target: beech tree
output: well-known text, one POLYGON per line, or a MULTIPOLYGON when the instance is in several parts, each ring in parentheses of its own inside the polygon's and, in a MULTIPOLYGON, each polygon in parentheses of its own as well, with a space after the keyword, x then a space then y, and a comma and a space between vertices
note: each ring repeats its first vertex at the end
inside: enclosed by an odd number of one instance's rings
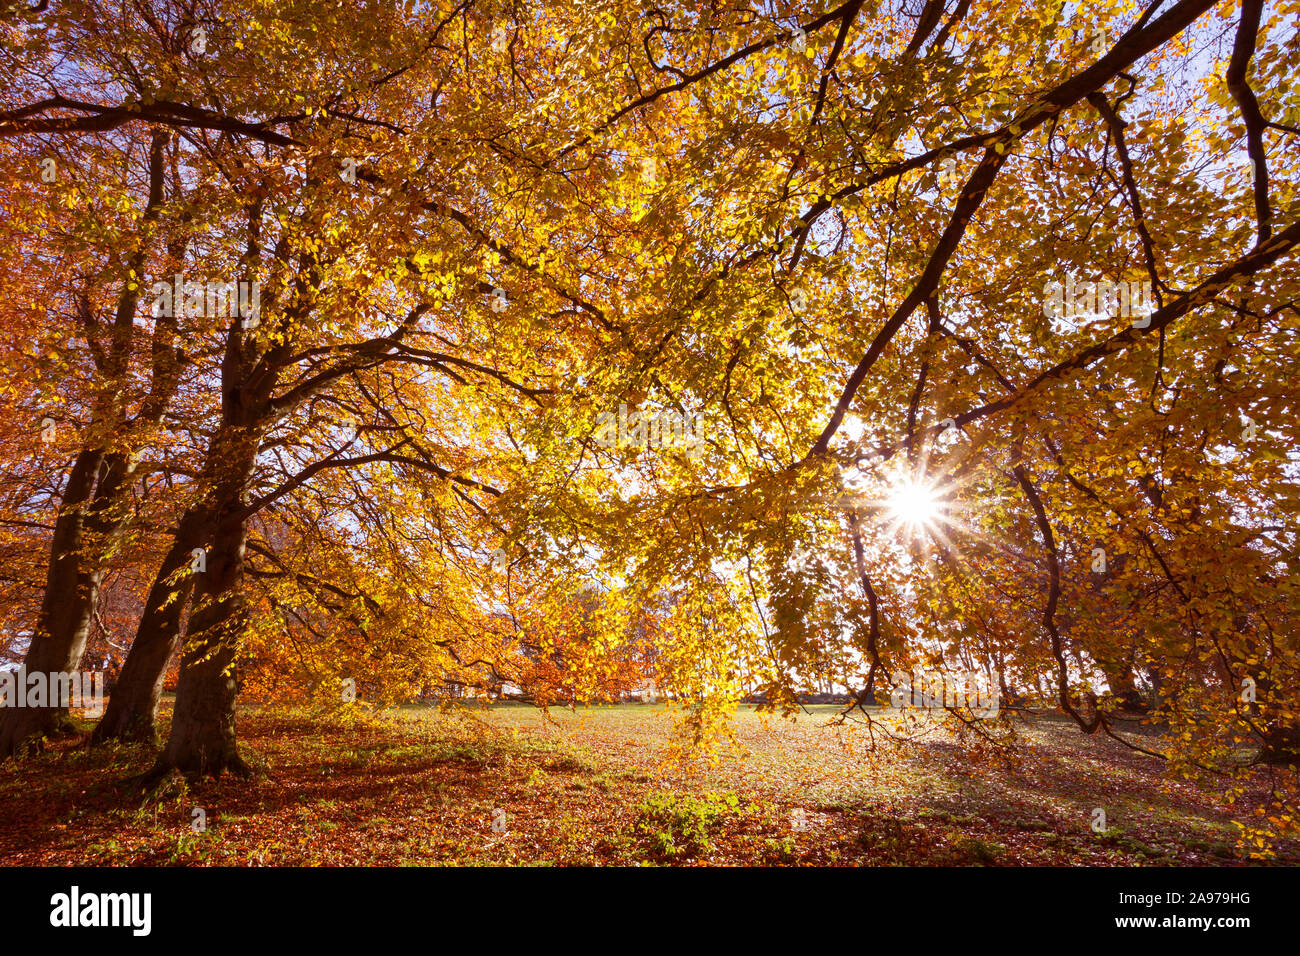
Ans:
MULTIPOLYGON (((138 182, 132 238, 116 237, 116 322, 126 330, 141 305, 127 278, 200 235, 184 264, 260 285, 260 322, 194 320, 184 402, 195 418, 169 499, 172 533, 100 738, 152 732, 167 661, 182 648, 175 716, 155 773, 242 770, 234 731, 241 647, 264 694, 283 670, 301 692, 326 697, 348 679, 388 701, 440 680, 489 687, 532 679, 542 701, 599 695, 627 660, 651 661, 698 744, 724 731, 727 707, 755 685, 786 709, 806 690, 839 685, 874 732, 884 725, 867 706, 899 691, 901 674, 986 675, 1008 703, 1043 697, 1088 733, 1105 733, 1185 773, 1275 774, 1279 811, 1259 826, 1260 840, 1292 825, 1298 740, 1294 572, 1297 171, 1295 1, 1107 3, 847 2, 833 6, 570 3, 328 4, 264 2, 238 8, 223 3, 77 4, 17 15, 6 39, 0 134, 25 161, 9 165, 5 195, 31 224, 68 217, 33 205, 33 161, 51 141, 73 151, 185 157, 174 185, 190 214, 173 222, 138 182), (1140 718, 1164 728, 1158 745, 1125 730, 1140 718)), ((103 561, 59 542, 96 493, 73 463, 54 525, 44 615, 32 625, 31 662, 76 668, 88 597, 69 604, 60 574, 93 575, 103 561)), ((137 477, 110 457, 130 442, 110 360, 83 391, 108 403, 79 440, 116 502, 137 477)), ((1010 725, 951 708, 966 731, 1001 743, 1010 725)), ((38 468, 9 469, 9 501, 38 468)))

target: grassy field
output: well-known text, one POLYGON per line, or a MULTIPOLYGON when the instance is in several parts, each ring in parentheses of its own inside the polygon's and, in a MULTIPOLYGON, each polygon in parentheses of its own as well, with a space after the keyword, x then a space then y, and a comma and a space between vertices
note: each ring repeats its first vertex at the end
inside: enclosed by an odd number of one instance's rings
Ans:
MULTIPOLYGON (((792 721, 742 708, 735 720, 735 742, 716 759, 669 760, 672 722, 668 706, 630 705, 541 712, 518 705, 446 714, 427 708, 406 707, 382 721, 344 723, 244 709, 239 724, 242 747, 259 771, 251 781, 223 779, 186 787, 179 778, 142 803, 125 782, 149 767, 150 752, 138 746, 89 751, 67 742, 36 758, 0 767, 0 864, 188 865, 700 864, 904 865, 1232 865, 1248 862, 1235 823, 1254 812, 1250 801, 1226 807, 1217 792, 1164 778, 1157 763, 1104 738, 1087 738, 1055 716, 1034 718, 1019 727, 1024 742, 1011 762, 962 751, 937 725, 914 744, 870 750, 863 730, 831 726, 832 707, 816 707, 792 721), (1093 832, 1096 807, 1105 812, 1106 832, 1093 832)), ((1300 847, 1284 846, 1277 862, 1300 863, 1300 847)))

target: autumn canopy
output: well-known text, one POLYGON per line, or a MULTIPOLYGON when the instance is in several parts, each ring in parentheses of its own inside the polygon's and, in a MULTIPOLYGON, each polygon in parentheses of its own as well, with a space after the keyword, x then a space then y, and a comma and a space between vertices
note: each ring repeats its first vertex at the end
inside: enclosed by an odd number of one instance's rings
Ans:
MULTIPOLYGON (((154 773, 242 771, 235 706, 244 699, 369 708, 429 695, 514 696, 543 705, 615 699, 653 683, 701 744, 722 733, 733 702, 750 695, 780 709, 815 691, 841 695, 855 720, 910 681, 973 689, 950 716, 995 744, 1007 728, 972 711, 976 695, 1061 709, 1084 733, 1112 735, 1180 772, 1244 778, 1294 764, 1300 751, 1297 597, 1300 172, 1300 2, 852 0, 843 4, 266 0, 114 3, 9 3, 0 26, 0 550, 0 655, 34 673, 109 669, 113 687, 92 739, 154 738, 163 690, 175 690, 174 713, 154 773), (1130 732, 1146 720, 1167 728, 1158 739, 1130 732)), ((66 705, 0 709, 0 756, 20 755, 61 731, 66 705)), ((1292 808, 1294 777, 1281 774, 1277 800, 1292 808)))

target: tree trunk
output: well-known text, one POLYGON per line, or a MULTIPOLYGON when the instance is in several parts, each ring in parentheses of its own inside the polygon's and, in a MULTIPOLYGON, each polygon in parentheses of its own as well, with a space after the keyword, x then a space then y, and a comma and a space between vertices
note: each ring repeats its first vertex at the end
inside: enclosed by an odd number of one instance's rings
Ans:
MULTIPOLYGON (((27 673, 71 672, 79 667, 85 648, 103 575, 100 569, 88 570, 85 558, 87 512, 95 477, 103 462, 103 451, 83 450, 75 461, 55 523, 45 590, 36 628, 22 666, 27 673)), ((68 729, 67 707, 58 706, 5 708, 0 711, 0 760, 39 748, 43 738, 68 729)))
MULTIPOLYGON (((1275 766, 1300 766, 1300 725, 1288 715, 1279 714, 1277 685, 1269 674, 1270 648, 1252 636, 1245 621, 1237 621, 1235 625, 1245 640, 1244 648, 1248 656, 1239 662, 1240 669, 1254 681, 1256 699, 1244 706, 1259 728, 1260 749, 1256 759, 1259 763, 1275 766), (1254 664, 1245 663, 1254 659, 1254 664)), ((1243 689, 1229 683, 1229 692, 1236 695, 1243 689)))
POLYGON ((257 436, 241 428, 231 428, 214 441, 212 459, 223 471, 208 500, 204 525, 211 529, 205 571, 194 576, 193 606, 187 627, 174 712, 168 742, 146 778, 146 785, 175 769, 190 777, 219 776, 226 770, 245 776, 249 770, 238 754, 235 730, 236 681, 235 666, 239 640, 249 616, 242 591, 246 540, 246 520, 243 514, 245 490, 256 460, 257 436))
POLYGON ((220 775, 227 770, 243 775, 249 773, 238 752, 235 727, 236 681, 234 670, 237 636, 245 617, 242 595, 234 593, 194 614, 195 619, 202 613, 204 632, 188 635, 169 739, 152 772, 155 778, 175 768, 188 776, 220 775))
POLYGON ((1148 711, 1161 711, 1170 703, 1174 695, 1161 669, 1165 663, 1161 661, 1152 661, 1146 670, 1148 680, 1150 684, 1150 701, 1148 705, 1148 711))
POLYGON ((91 738, 92 745, 118 739, 157 743, 157 713, 168 667, 179 643, 182 616, 194 584, 194 577, 189 571, 193 550, 202 544, 202 534, 209 515, 206 508, 196 504, 181 517, 172 546, 164 558, 147 598, 137 632, 104 713, 91 738))
POLYGON ((242 521, 214 537, 207 568, 195 586, 195 604, 187 630, 176 701, 169 738, 150 776, 159 777, 175 768, 188 776, 219 775, 226 770, 246 775, 247 769, 238 753, 235 731, 236 678, 234 668, 238 641, 248 616, 242 589, 244 536, 242 521))
POLYGON ((1259 762, 1267 765, 1300 766, 1300 726, 1274 721, 1266 727, 1262 746, 1258 758, 1259 762))
POLYGON ((1122 709, 1133 712, 1143 711, 1145 707, 1141 696, 1134 684, 1132 668, 1127 662, 1117 658, 1107 658, 1099 655, 1096 659, 1106 678, 1111 695, 1118 700, 1122 709))
MULTIPOLYGON (((45 594, 23 667, 29 673, 70 673, 80 668, 105 572, 105 560, 122 535, 130 509, 129 491, 137 468, 137 457, 121 444, 127 417, 124 394, 130 371, 140 284, 126 283, 119 293, 105 361, 99 362, 102 382, 89 433, 69 475, 52 536, 45 594)), ((66 705, 5 709, 0 712, 0 760, 40 746, 42 738, 69 726, 66 705)), ((148 253, 152 230, 163 204, 166 132, 154 130, 151 138, 148 194, 138 241, 126 261, 131 275, 140 274, 148 253)), ((175 382, 174 361, 155 348, 154 389, 142 411, 142 419, 157 423, 175 382)), ((170 342, 171 331, 164 322, 156 324, 155 345, 170 342)))

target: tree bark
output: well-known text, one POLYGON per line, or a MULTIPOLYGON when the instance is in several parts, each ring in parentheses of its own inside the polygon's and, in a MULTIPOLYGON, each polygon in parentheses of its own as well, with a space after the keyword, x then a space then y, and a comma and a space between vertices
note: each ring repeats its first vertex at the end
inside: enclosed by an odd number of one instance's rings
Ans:
POLYGON ((1300 726, 1274 721, 1266 727, 1263 742, 1258 758, 1259 762, 1267 765, 1300 766, 1300 726))
MULTIPOLYGON (((1255 683, 1255 701, 1245 704, 1245 708, 1252 718, 1261 745, 1255 761, 1266 765, 1281 766, 1300 766, 1300 724, 1278 713, 1278 686, 1269 673, 1269 666, 1275 653, 1275 648, 1254 636, 1250 631, 1245 620, 1235 622, 1236 630, 1244 636, 1246 653, 1238 663, 1241 672, 1250 677, 1255 683)), ((1229 683, 1229 692, 1235 695, 1242 690, 1242 686, 1229 683)))
POLYGON ((234 425, 225 427, 214 440, 210 463, 221 471, 207 500, 204 524, 210 529, 205 571, 194 576, 193 606, 186 630, 176 701, 168 742, 146 778, 146 785, 176 770, 190 777, 219 776, 227 770, 245 776, 250 772, 238 753, 235 729, 236 682, 235 665, 239 641, 249 616, 242 588, 245 569, 246 519, 244 512, 246 489, 254 468, 259 437, 256 430, 234 425))
MULTIPOLYGON (((123 432, 128 425, 127 390, 141 284, 125 283, 118 297, 113 324, 109 329, 109 348, 96 362, 101 384, 88 434, 73 465, 55 521, 42 606, 24 662, 26 673, 70 673, 80 668, 105 573, 105 559, 120 538, 129 515, 129 492, 138 463, 135 454, 126 446, 123 432)), ((40 747, 45 737, 69 728, 66 701, 51 706, 0 709, 0 760, 40 747)), ((153 236, 153 230, 163 202, 166 134, 155 130, 150 143, 149 190, 138 239, 126 262, 131 276, 141 273, 153 236)), ((155 356, 154 387, 141 417, 157 422, 174 385, 174 365, 168 353, 155 356)), ((156 325, 154 346, 170 341, 171 329, 162 321, 156 325)))
POLYGON ((236 590, 196 610, 191 619, 177 692, 176 706, 166 747, 159 757, 151 774, 155 779, 174 769, 190 776, 219 776, 227 770, 245 776, 249 771, 238 752, 235 727, 236 679, 234 670, 238 636, 247 618, 242 595, 236 590))
POLYGON ((137 632, 104 713, 91 738, 92 745, 114 740, 134 740, 157 745, 157 715, 167 669, 180 641, 182 616, 194 585, 194 577, 189 571, 193 549, 201 546, 203 529, 208 519, 208 511, 200 504, 189 509, 181 519, 172 545, 163 560, 147 598, 137 632))
MULTIPOLYGON (((69 672, 79 667, 84 652, 103 575, 102 570, 88 568, 83 553, 86 543, 86 525, 95 477, 105 459, 102 451, 86 449, 79 454, 73 466, 54 527, 44 595, 35 631, 22 664, 27 673, 69 672)), ((7 707, 0 710, 0 760, 42 747, 42 739, 67 730, 67 708, 61 705, 40 707, 7 707)))
POLYGON ((1132 667, 1119 657, 1105 657, 1098 655, 1096 659, 1106 678, 1111 695, 1118 700, 1123 709, 1132 712, 1139 712, 1146 709, 1141 696, 1134 684, 1132 667))

